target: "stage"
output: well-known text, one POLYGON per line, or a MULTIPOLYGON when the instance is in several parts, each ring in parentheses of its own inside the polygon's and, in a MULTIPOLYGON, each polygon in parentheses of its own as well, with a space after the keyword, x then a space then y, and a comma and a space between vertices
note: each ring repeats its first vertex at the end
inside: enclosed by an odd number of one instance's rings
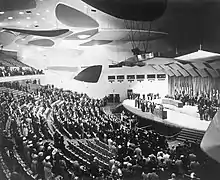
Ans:
MULTIPOLYGON (((165 124, 169 126, 173 126, 177 127, 184 128, 192 129, 202 131, 206 131, 210 123, 210 121, 200 120, 197 111, 197 107, 195 106, 185 106, 182 108, 178 108, 174 106, 170 105, 164 105, 164 110, 167 111, 167 119, 164 119, 157 117, 149 112, 143 112, 135 106, 135 102, 136 101, 127 99, 128 100, 124 100, 122 104, 127 110, 143 118, 149 119, 150 120, 159 122, 165 124)), ((156 100, 157 103, 159 103, 159 100, 156 100)))

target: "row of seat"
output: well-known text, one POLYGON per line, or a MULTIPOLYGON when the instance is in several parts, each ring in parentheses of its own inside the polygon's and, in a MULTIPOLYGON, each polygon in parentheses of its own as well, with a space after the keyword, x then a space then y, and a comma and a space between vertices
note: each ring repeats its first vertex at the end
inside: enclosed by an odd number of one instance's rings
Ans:
POLYGON ((104 143, 97 139, 94 139, 95 143, 99 146, 107 150, 109 149, 108 145, 104 143))
POLYGON ((88 146, 89 146, 99 152, 100 152, 106 156, 109 156, 110 158, 114 156, 114 154, 109 151, 109 150, 102 147, 95 143, 94 140, 87 139, 87 142, 88 146))
MULTIPOLYGON (((87 167, 89 167, 91 163, 90 164, 91 158, 91 153, 89 153, 80 147, 74 144, 67 140, 68 146, 63 150, 64 151, 59 153, 64 156, 68 161, 68 162, 72 163, 72 161, 73 159, 78 161, 80 163, 87 167)), ((104 162, 98 158, 98 164, 99 166, 105 168, 103 169, 108 169, 108 164, 104 162)), ((55 125, 54 127, 55 131, 60 135, 63 136, 63 135, 58 129, 55 125)), ((79 143, 78 140, 77 142, 79 143)))
POLYGON ((4 87, 0 87, 0 92, 9 92, 13 94, 15 96, 19 96, 17 95, 22 96, 27 94, 27 92, 25 92, 21 91, 8 88, 4 87))
MULTIPOLYGON (((60 154, 61 159, 64 159, 66 163, 68 168, 67 171, 72 177, 72 174, 76 174, 74 172, 74 168, 73 170, 72 165, 74 162, 73 160, 69 158, 65 155, 64 154, 62 151, 58 150, 59 156, 60 154)), ((53 144, 50 143, 50 145, 54 150, 55 148, 53 145, 53 144)))
POLYGON ((99 160, 103 162, 103 165, 108 164, 110 159, 110 157, 103 154, 88 146, 84 143, 82 143, 79 139, 78 144, 79 142, 79 147, 85 151, 90 153, 88 154, 94 154, 99 160))
POLYGON ((87 167, 91 164, 90 161, 91 155, 79 148, 73 144, 69 142, 68 143, 68 147, 65 148, 74 156, 76 157, 74 158, 82 162, 82 164, 86 165, 87 167))
POLYGON ((8 167, 4 161, 1 151, 0 153, 0 166, 2 170, 2 171, 4 174, 7 180, 10 180, 11 173, 8 167))
POLYGON ((37 180, 38 178, 38 174, 34 174, 34 173, 22 159, 17 151, 15 147, 13 149, 13 155, 17 162, 20 166, 27 177, 32 180, 37 180))
POLYGON ((5 66, 12 67, 29 67, 29 66, 18 60, 13 58, 14 57, 8 57, 7 54, 3 54, 1 53, 0 63, 5 66))
MULTIPOLYGON (((92 159, 91 160, 92 155, 97 155, 92 152, 87 151, 86 149, 82 149, 82 148, 69 142, 69 144, 73 151, 79 154, 80 154, 81 157, 85 157, 87 161, 91 161, 92 159)), ((97 157, 97 160, 98 166, 108 171, 109 169, 109 167, 107 163, 100 159, 100 157, 97 157)))

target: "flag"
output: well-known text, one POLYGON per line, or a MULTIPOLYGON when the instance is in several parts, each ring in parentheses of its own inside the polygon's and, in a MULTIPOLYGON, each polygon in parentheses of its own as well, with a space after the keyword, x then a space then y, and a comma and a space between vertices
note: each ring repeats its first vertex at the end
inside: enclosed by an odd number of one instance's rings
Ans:
POLYGON ((205 133, 205 134, 200 145, 201 148, 206 154, 220 163, 220 111, 218 111, 214 117, 205 133))

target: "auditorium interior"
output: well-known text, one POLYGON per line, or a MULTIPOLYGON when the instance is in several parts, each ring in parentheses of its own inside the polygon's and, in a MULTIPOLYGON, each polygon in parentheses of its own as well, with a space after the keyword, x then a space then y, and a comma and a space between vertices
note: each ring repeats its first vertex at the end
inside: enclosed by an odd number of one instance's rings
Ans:
POLYGON ((220 111, 220 25, 220 0, 73 0, 0 0, 0 180, 218 180, 220 175, 220 111))

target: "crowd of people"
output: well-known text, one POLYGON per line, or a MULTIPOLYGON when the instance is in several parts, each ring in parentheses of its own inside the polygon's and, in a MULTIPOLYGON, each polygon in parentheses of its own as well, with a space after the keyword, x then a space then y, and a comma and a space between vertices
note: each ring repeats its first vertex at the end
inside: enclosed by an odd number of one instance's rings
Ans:
MULTIPOLYGON (((28 92, 32 91, 32 90, 31 88, 34 84, 36 87, 40 87, 40 81, 39 79, 36 79, 32 80, 26 80, 18 81, 2 82, 0 83, 0 87, 4 87, 7 88, 21 91, 28 92)), ((34 91, 37 93, 38 93, 38 88, 35 88, 35 90, 33 90, 34 91)))
MULTIPOLYGON (((140 94, 130 93, 128 95, 128 99, 134 99, 135 101, 135 107, 139 108, 144 112, 149 112, 154 113, 155 107, 156 109, 157 104, 152 101, 153 99, 157 99, 159 98, 159 94, 155 94, 151 93, 147 94, 146 98, 144 93, 142 96, 142 98, 140 94)), ((159 106, 161 106, 161 110, 163 109, 162 105, 159 106)))
MULTIPOLYGON (((148 180, 166 176, 168 177, 172 174, 173 178, 177 176, 183 177, 185 173, 198 174, 199 163, 195 153, 195 148, 188 143, 174 147, 169 147, 166 138, 154 131, 143 131, 137 127, 137 120, 128 114, 129 118, 121 120, 112 115, 106 115, 101 108, 104 104, 103 100, 92 99, 84 94, 79 94, 69 91, 65 91, 61 89, 57 89, 52 86, 46 86, 35 92, 29 93, 23 96, 16 96, 11 93, 4 92, 0 97, 2 141, 1 146, 1 150, 5 156, 11 157, 5 159, 13 159, 13 155, 15 148, 31 169, 33 173, 38 179, 49 180, 60 178, 65 180, 78 179, 86 175, 91 178, 125 179, 130 177, 148 180), (98 139, 108 145, 108 151, 114 155, 110 157, 109 162, 108 169, 99 166, 100 159, 93 154, 90 154, 89 161, 86 165, 76 160, 71 163, 63 156, 67 151, 66 139, 90 139, 92 138, 98 139)), ((11 170, 16 172, 19 176, 21 172, 14 160, 10 163, 12 167, 11 170)))
POLYGON ((30 67, 0 67, 0 77, 14 76, 29 75, 43 74, 43 71, 41 70, 37 70, 30 67))
POLYGON ((176 92, 174 98, 175 100, 179 100, 182 101, 183 105, 188 105, 193 106, 197 105, 198 107, 198 111, 201 120, 208 120, 206 121, 212 120, 216 113, 220 105, 219 104, 217 98, 210 98, 209 95, 201 94, 199 96, 198 92, 196 95, 191 95, 184 93, 184 91, 180 93, 176 92))
POLYGON ((119 136, 112 136, 111 141, 113 138, 113 142, 109 145, 111 149, 111 144, 115 144, 119 146, 118 152, 119 152, 117 160, 122 164, 122 169, 123 175, 128 177, 136 173, 137 177, 141 175, 144 180, 157 179, 164 179, 164 177, 169 177, 170 174, 173 178, 173 180, 181 178, 187 174, 194 177, 191 179, 198 179, 197 176, 199 173, 200 164, 203 160, 199 163, 197 155, 201 157, 199 154, 195 154, 195 152, 198 152, 199 146, 197 142, 193 143, 186 142, 182 144, 179 143, 176 147, 174 146, 169 146, 165 137, 156 132, 151 130, 145 131, 136 128, 137 124, 137 119, 131 113, 127 112, 125 114, 126 119, 123 119, 130 127, 128 134, 123 134, 124 132, 120 130, 119 136), (130 122, 131 118, 134 120, 130 122), (129 137, 128 139, 122 137, 129 137), (121 139, 119 142, 118 138, 121 139))

